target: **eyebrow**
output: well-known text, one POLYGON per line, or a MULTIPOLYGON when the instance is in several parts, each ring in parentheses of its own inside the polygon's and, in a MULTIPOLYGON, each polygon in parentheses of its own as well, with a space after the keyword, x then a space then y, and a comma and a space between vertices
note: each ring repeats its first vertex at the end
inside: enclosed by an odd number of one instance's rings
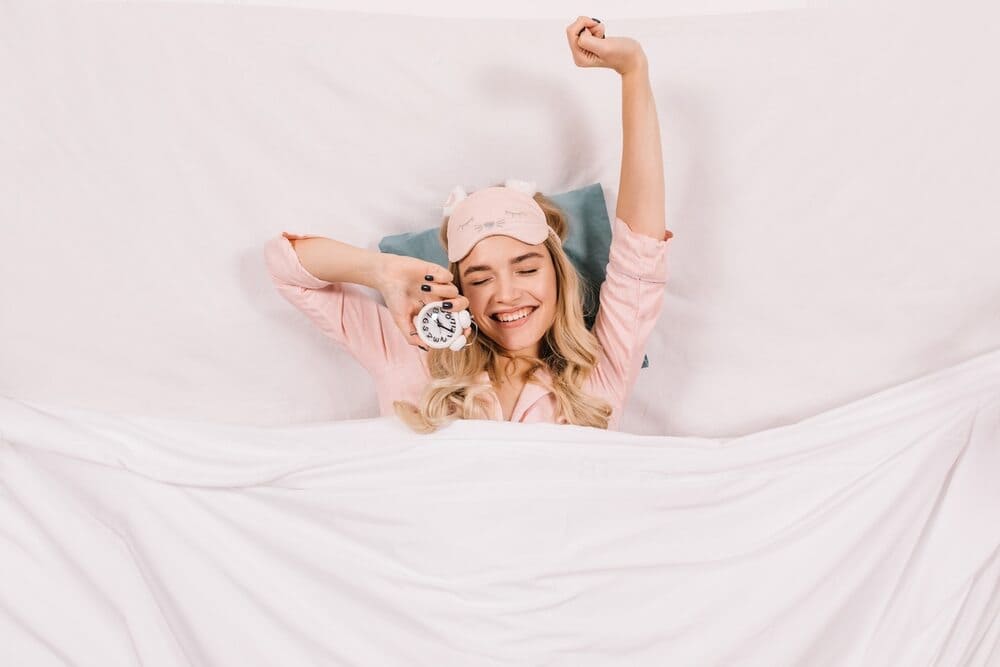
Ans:
MULTIPOLYGON (((510 260, 510 265, 514 265, 530 258, 544 258, 544 255, 537 252, 529 252, 510 260)), ((487 271, 492 270, 492 267, 485 265, 477 265, 468 267, 463 273, 463 277, 467 276, 471 273, 481 271, 487 271)))

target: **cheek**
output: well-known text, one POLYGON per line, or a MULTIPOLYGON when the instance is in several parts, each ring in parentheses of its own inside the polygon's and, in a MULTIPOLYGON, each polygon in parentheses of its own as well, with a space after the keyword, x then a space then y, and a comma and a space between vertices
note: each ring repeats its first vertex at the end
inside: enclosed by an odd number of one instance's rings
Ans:
POLYGON ((481 289, 464 294, 469 301, 468 311, 478 319, 485 316, 486 299, 482 298, 481 289))
POLYGON ((557 297, 557 289, 554 274, 547 280, 543 287, 544 301, 551 306, 549 307, 554 307, 557 297))

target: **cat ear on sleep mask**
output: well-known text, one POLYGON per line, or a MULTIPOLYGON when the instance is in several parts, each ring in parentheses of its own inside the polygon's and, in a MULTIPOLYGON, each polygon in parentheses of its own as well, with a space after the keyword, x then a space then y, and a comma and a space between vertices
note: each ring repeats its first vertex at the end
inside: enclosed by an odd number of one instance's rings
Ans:
POLYGON ((443 205, 442 210, 444 216, 450 216, 455 206, 460 202, 468 197, 468 195, 464 189, 460 185, 456 185, 451 191, 447 199, 443 205))

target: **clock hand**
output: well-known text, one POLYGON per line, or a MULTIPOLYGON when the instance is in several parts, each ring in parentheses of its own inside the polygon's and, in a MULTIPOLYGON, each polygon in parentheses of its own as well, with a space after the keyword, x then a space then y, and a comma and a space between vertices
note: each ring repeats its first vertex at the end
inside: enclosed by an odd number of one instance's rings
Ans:
POLYGON ((446 330, 453 334, 454 334, 456 329, 443 326, 442 322, 444 321, 444 318, 437 315, 437 313, 432 314, 432 318, 437 326, 439 334, 442 330, 446 330))

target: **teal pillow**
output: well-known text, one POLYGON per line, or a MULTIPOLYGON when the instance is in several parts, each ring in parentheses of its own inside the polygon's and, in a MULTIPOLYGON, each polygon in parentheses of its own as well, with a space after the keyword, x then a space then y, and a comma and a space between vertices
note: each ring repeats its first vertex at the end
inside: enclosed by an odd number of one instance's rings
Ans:
MULTIPOLYGON (((599 182, 569 192, 545 196, 562 210, 567 215, 569 231, 563 247, 584 283, 584 318, 588 330, 593 327, 599 305, 599 289, 604 280, 612 234, 602 187, 599 182)), ((439 226, 433 227, 422 231, 386 236, 379 243, 380 252, 415 257, 448 267, 447 255, 439 240, 439 226)), ((648 357, 644 356, 642 368, 649 367, 648 357)))

